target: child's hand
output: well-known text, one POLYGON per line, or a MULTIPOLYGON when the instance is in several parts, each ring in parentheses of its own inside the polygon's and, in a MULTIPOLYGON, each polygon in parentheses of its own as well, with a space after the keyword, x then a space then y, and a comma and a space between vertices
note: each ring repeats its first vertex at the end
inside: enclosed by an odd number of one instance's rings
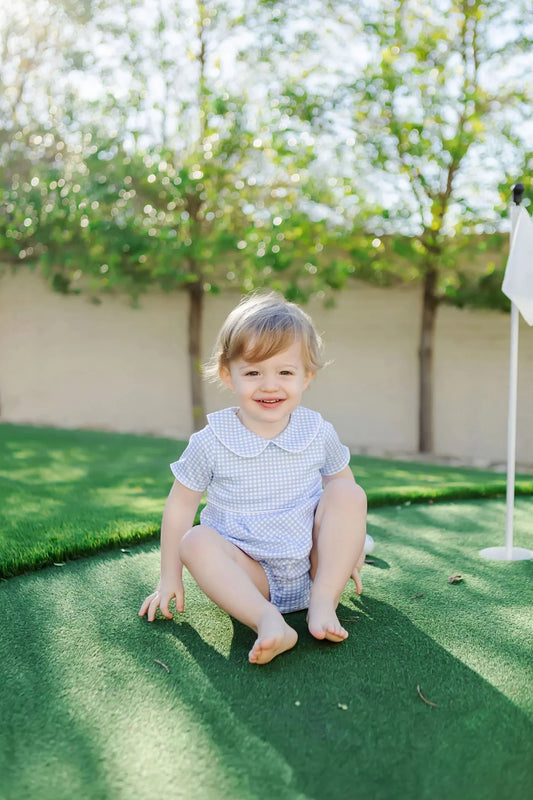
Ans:
POLYGON ((361 594, 363 589, 361 577, 360 572, 365 560, 365 555, 364 551, 363 551, 353 571, 351 576, 356 586, 356 592, 359 596, 361 594))
POLYGON ((351 576, 356 586, 356 591, 357 595, 361 595, 363 588, 359 568, 355 567, 353 571, 351 576))
POLYGON ((157 589, 144 600, 139 612, 139 616, 143 617, 146 613, 149 623, 154 620, 157 608, 160 608, 162 614, 168 619, 173 619, 172 613, 169 609, 169 602, 175 597, 176 610, 183 613, 184 607, 184 589, 182 580, 180 579, 172 584, 168 584, 160 582, 157 589))

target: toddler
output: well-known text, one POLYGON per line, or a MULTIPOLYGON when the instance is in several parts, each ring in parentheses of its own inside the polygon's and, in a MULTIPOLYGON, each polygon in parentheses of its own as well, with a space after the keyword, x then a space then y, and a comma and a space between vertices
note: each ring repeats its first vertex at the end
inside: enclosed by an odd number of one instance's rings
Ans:
POLYGON ((323 366, 321 340, 306 312, 273 293, 248 295, 230 314, 221 328, 213 358, 206 372, 217 377, 236 396, 236 406, 209 414, 207 427, 193 435, 180 460, 170 465, 175 479, 164 509, 161 533, 161 576, 156 590, 145 599, 138 614, 153 621, 158 607, 166 618, 173 618, 168 606, 173 597, 178 613, 184 610, 182 569, 185 565, 200 587, 218 606, 257 633, 248 661, 262 665, 297 644, 297 633, 281 615, 306 608, 309 632, 316 638, 341 643, 348 635, 335 614, 339 599, 350 576, 355 582, 358 595, 362 590, 360 569, 363 564, 366 526, 366 497, 349 468, 349 449, 341 444, 333 427, 320 414, 301 406, 302 395, 317 371, 323 366), (192 525, 204 490, 207 498, 198 526, 192 525))

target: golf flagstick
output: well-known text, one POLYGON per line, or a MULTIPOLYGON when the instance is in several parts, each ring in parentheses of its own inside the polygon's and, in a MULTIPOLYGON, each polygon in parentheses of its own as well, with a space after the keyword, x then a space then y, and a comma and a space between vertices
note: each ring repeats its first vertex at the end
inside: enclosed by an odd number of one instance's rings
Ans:
MULTIPOLYGON (((533 550, 513 546, 514 497, 515 493, 516 435, 518 367, 519 315, 519 307, 511 300, 510 361, 507 454, 506 520, 505 541, 505 546, 485 548, 478 552, 483 558, 507 561, 525 560, 533 558, 533 550)), ((524 210, 520 209, 524 186, 518 182, 513 189, 513 198, 514 204, 511 208, 511 239, 508 266, 515 243, 518 224, 518 215, 524 210)), ((528 257, 533 260, 533 252, 528 257)))

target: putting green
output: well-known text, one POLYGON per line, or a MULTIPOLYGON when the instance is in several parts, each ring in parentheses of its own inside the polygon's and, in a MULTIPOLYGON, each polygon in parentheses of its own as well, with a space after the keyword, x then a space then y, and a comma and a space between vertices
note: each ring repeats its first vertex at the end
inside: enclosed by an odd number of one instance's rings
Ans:
MULTIPOLYGON (((0 577, 7 578, 72 558, 90 555, 106 549, 147 541, 159 535, 162 510, 173 479, 167 464, 179 457, 187 443, 165 439, 103 432, 38 428, 0 423, 0 577)), ((363 456, 352 456, 351 463, 354 473, 367 493, 370 507, 385 506, 403 501, 447 500, 502 496, 505 492, 505 476, 495 472, 385 460, 363 456)), ((533 494, 533 476, 516 476, 516 494, 533 494)))
MULTIPOLYGON (((248 630, 221 612, 187 578, 185 614, 173 621, 158 619, 151 625, 135 616, 140 603, 157 579, 159 555, 154 543, 108 553, 4 581, 0 586, 4 615, 0 654, 4 678, 0 710, 0 797, 4 800, 72 800, 147 800, 159 796, 205 800, 288 798, 396 800, 400 797, 484 800, 525 800, 533 784, 533 714, 531 650, 532 562, 504 563, 481 560, 477 550, 502 542, 505 510, 502 500, 393 507, 371 511, 369 530, 377 541, 372 564, 363 569, 365 591, 360 599, 349 586, 339 607, 351 635, 343 645, 317 642, 306 633, 304 613, 288 616, 301 635, 297 648, 263 667, 248 665, 247 654, 252 637, 248 630), (447 578, 459 572, 464 580, 451 585, 447 578)), ((520 498, 516 505, 516 544, 533 549, 532 500, 520 498)))

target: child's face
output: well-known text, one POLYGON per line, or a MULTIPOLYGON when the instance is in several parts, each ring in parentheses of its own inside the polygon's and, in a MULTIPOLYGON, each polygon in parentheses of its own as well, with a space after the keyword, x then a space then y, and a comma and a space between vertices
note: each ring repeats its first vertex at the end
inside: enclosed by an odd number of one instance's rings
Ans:
POLYGON ((287 425, 292 412, 300 403, 303 394, 315 373, 307 371, 302 360, 302 345, 298 339, 290 347, 261 362, 253 363, 240 359, 231 362, 228 368, 221 368, 220 376, 223 382, 237 397, 241 422, 253 432, 265 438, 274 438, 282 432, 287 425))

